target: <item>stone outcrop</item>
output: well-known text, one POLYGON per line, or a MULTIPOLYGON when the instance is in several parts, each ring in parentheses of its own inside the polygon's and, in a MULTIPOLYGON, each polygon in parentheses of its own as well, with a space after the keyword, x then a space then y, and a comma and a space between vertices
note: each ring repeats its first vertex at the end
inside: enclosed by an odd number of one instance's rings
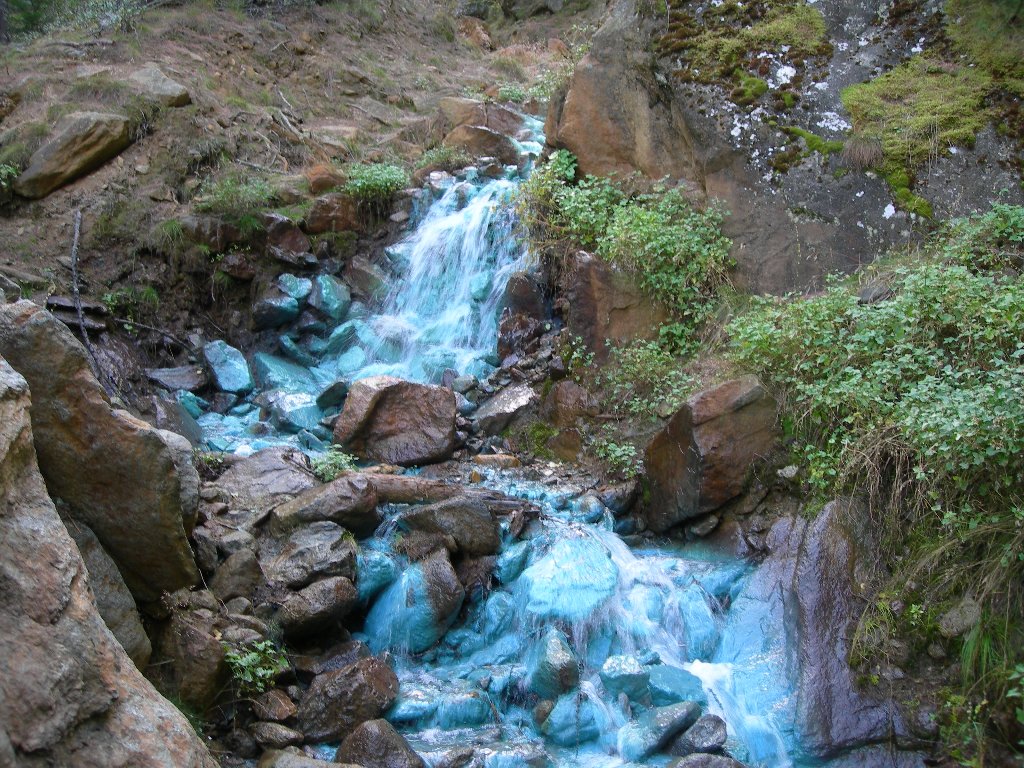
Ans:
POLYGON ((342 668, 318 675, 300 700, 297 717, 300 729, 309 741, 328 741, 342 738, 361 723, 378 718, 396 699, 399 687, 397 676, 383 660, 371 656, 342 668))
POLYGON ((33 154, 28 167, 14 182, 13 187, 17 194, 32 199, 41 198, 70 182, 94 170, 123 151, 131 143, 128 119, 121 115, 91 112, 76 112, 63 119, 58 125, 53 135, 33 154))
POLYGON ((86 523, 115 562, 139 605, 159 600, 161 594, 197 583, 199 574, 186 536, 194 524, 198 503, 198 476, 191 464, 191 447, 183 437, 157 430, 122 410, 115 409, 91 372, 84 349, 67 328, 42 309, 26 300, 0 308, 0 352, 29 382, 33 390, 32 421, 40 467, 50 492, 68 504, 71 516, 86 523))
POLYGON ((715 510, 742 492, 755 462, 767 456, 777 443, 776 404, 754 376, 748 376, 721 384, 692 396, 647 447, 645 465, 650 483, 650 501, 646 511, 648 526, 656 532, 663 532, 681 522, 715 510))
POLYGON ((378 376, 360 380, 353 384, 334 428, 334 441, 368 459, 406 466, 432 463, 448 458, 456 446, 455 425, 457 410, 455 395, 448 389, 409 382, 390 376, 378 376))
POLYGON ((486 127, 477 125, 460 125, 451 131, 443 140, 445 146, 462 148, 475 157, 492 157, 507 165, 516 163, 518 159, 518 151, 514 143, 508 136, 486 127))
POLYGON ((178 107, 187 105, 191 103, 191 97, 186 87, 169 77, 154 63, 150 63, 128 75, 128 84, 146 98, 150 100, 169 107, 178 107))
POLYGON ((376 719, 361 724, 347 736, 335 755, 335 762, 356 764, 368 768, 426 768, 426 764, 416 753, 401 734, 386 720, 376 719))
POLYGON ((667 309, 652 300, 642 292, 629 274, 593 255, 580 251, 572 260, 563 278, 563 292, 568 303, 566 322, 570 332, 581 337, 587 348, 595 354, 595 362, 600 363, 608 359, 609 351, 605 341, 621 344, 637 339, 654 339, 658 328, 671 318, 667 309))
POLYGON ((87 571, 75 545, 59 519, 36 465, 29 415, 29 390, 25 380, 0 358, 0 583, 0 654, 7 672, 0 677, 0 764, 30 768, 59 765, 87 768, 215 768, 216 764, 184 717, 139 673, 100 618, 89 587, 87 571))

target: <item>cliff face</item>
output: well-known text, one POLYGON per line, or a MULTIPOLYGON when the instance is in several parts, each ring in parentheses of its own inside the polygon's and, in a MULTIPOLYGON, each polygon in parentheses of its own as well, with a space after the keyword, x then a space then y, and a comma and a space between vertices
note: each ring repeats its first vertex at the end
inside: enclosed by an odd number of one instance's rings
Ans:
POLYGON ((848 272, 940 220, 984 209, 997 197, 1011 203, 1024 200, 1021 183, 1022 150, 1005 126, 1019 101, 1012 82, 986 72, 982 61, 949 41, 960 20, 952 20, 953 3, 918 2, 882 13, 863 0, 827 0, 813 4, 778 2, 744 5, 681 0, 656 13, 633 0, 616 0, 568 86, 550 105, 547 132, 548 143, 578 155, 582 173, 627 174, 637 169, 649 177, 688 181, 701 197, 720 201, 731 213, 724 228, 733 241, 739 286, 762 294, 814 288, 829 272, 848 272))
POLYGON ((77 766, 207 768, 216 764, 185 718, 144 679, 100 618, 80 553, 61 522, 47 493, 37 466, 29 417, 30 395, 26 381, 0 357, 0 652, 7 668, 18 673, 0 676, 0 766, 73 765, 77 766))

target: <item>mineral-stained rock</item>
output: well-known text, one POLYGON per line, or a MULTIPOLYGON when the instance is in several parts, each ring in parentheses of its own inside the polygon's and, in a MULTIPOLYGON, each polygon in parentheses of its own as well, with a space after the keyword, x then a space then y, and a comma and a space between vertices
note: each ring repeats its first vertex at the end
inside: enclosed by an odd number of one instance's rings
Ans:
POLYGON ((397 732, 390 723, 382 719, 375 719, 361 724, 346 737, 335 756, 336 761, 361 765, 365 768, 425 768, 425 763, 411 747, 403 736, 397 732))
POLYGON ((93 530, 106 552, 113 558, 136 600, 142 604, 158 600, 161 594, 194 584, 200 578, 187 539, 198 509, 198 476, 191 464, 191 449, 186 439, 156 430, 126 412, 114 409, 90 369, 84 349, 65 326, 30 301, 0 306, 0 353, 26 378, 33 389, 32 419, 39 464, 51 492, 68 503, 71 517, 82 520, 93 530))
POLYGON ((321 521, 308 524, 296 530, 283 542, 273 539, 265 539, 262 545, 260 559, 267 581, 271 583, 281 583, 293 589, 301 588, 316 580, 332 576, 342 576, 351 580, 355 579, 356 546, 350 533, 333 522, 321 521))
POLYGON ((253 380, 244 356, 240 351, 221 340, 216 340, 205 345, 203 349, 204 358, 210 368, 214 381, 219 389, 225 392, 238 393, 245 393, 253 389, 253 380))
POLYGON ((161 696, 133 665, 103 623, 91 596, 87 572, 78 551, 57 515, 36 465, 29 415, 29 391, 25 380, 0 358, 0 554, 4 586, 0 591, 0 652, 5 671, 0 678, 0 761, 6 765, 39 768, 46 766, 74 766, 84 768, 213 768, 217 765, 183 716, 161 696))
POLYGON ((489 400, 475 412, 475 419, 484 433, 491 435, 496 435, 506 428, 513 420, 536 402, 538 398, 532 387, 526 384, 507 387, 489 400))
POLYGON ((28 167, 13 183, 15 193, 28 198, 41 198, 64 185, 96 169, 128 147, 131 142, 128 119, 121 115, 91 112, 75 112, 62 120, 51 137, 33 154, 28 167))
POLYGON ((378 718, 396 699, 399 687, 397 676, 384 661, 376 657, 370 657, 356 662, 341 669, 320 674, 314 680, 301 699, 297 716, 300 729, 310 742, 339 740, 361 723, 378 718))
POLYGON ((713 511, 742 492, 753 464, 772 450, 777 439, 775 403, 753 375, 727 382, 693 395, 648 446, 645 462, 651 487, 651 498, 647 510, 648 527, 657 532, 663 532, 680 522, 713 511))
POLYGON ((498 132, 482 126, 472 125, 462 125, 452 130, 443 140, 445 146, 462 148, 475 157, 494 157, 504 164, 513 164, 517 162, 519 153, 514 143, 509 137, 498 132))
POLYGON ((417 384, 386 375, 359 380, 353 384, 334 428, 334 440, 371 460, 406 466, 432 463, 449 458, 455 446, 455 422, 457 410, 454 393, 446 388, 417 384))
POLYGON ((377 498, 376 489, 366 475, 343 475, 324 485, 312 488, 276 508, 272 515, 271 526, 275 532, 283 532, 303 523, 322 521, 331 521, 342 526, 359 538, 370 536, 381 522, 381 516, 377 509, 377 498))

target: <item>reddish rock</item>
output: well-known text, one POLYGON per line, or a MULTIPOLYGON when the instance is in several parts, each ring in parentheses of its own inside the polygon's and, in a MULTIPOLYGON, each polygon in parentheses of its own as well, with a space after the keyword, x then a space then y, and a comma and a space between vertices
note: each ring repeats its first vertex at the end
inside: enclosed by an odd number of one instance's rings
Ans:
POLYGON ((298 709, 291 699, 284 691, 275 688, 263 693, 253 700, 253 712, 256 717, 264 721, 283 722, 294 716, 298 709))
POLYGON ((590 254, 580 251, 572 261, 563 279, 563 290, 568 302, 567 324, 570 332, 583 338, 586 348, 595 353, 595 362, 600 363, 607 359, 609 352, 605 342, 623 343, 638 339, 654 339, 657 335, 657 329, 671 318, 668 310, 642 292, 631 275, 590 254))
POLYGON ((378 718, 396 699, 399 687, 397 676, 384 661, 375 656, 357 661, 341 669, 318 675, 302 697, 298 711, 299 728, 310 742, 340 740, 362 722, 378 718))
POLYGON ((308 183, 310 192, 314 195, 320 195, 340 186, 344 183, 344 179, 338 171, 331 166, 321 164, 307 170, 303 173, 308 183))
POLYGON ((266 242, 269 247, 287 256, 308 253, 311 249, 311 244, 309 239, 292 220, 285 216, 275 213, 266 213, 263 217, 266 234, 266 242))
POLYGON ((519 153, 513 141, 507 136, 489 128, 477 125, 460 125, 451 131, 443 140, 444 146, 461 147, 475 157, 494 157, 504 164, 515 164, 518 160, 519 153))
POLYGON ((544 332, 544 326, 542 322, 525 314, 512 312, 510 308, 506 308, 500 317, 498 333, 498 356, 503 360, 513 354, 526 351, 533 340, 539 338, 544 332))
POLYGON ((403 529, 450 535, 455 541, 461 554, 472 557, 497 553, 500 546, 500 532, 497 523, 485 500, 466 497, 457 497, 427 505, 414 507, 400 517, 399 524, 403 529))
POLYGON ((577 419, 582 416, 595 416, 599 411, 597 399, 584 388, 572 380, 565 379, 558 382, 552 387, 544 401, 541 411, 541 416, 555 427, 562 428, 575 426, 577 419))
POLYGON ((402 735, 398 733, 390 723, 382 719, 376 719, 362 724, 347 736, 335 755, 335 762, 355 764, 368 768, 425 768, 425 763, 416 753, 402 735))
POLYGON ((353 384, 334 429, 335 442, 343 445, 370 460, 405 466, 434 463, 448 458, 456 447, 455 426, 457 407, 454 393, 446 388, 417 384, 385 375, 361 380, 353 384))
POLYGON ((167 674, 169 685, 183 701, 202 713, 208 709, 228 683, 228 671, 216 615, 208 609, 176 611, 158 639, 154 651, 154 659, 166 663, 166 669, 160 670, 167 674))
POLYGON ((359 213, 357 201, 344 193, 329 193, 316 199, 310 211, 305 218, 305 231, 310 234, 320 234, 328 232, 339 232, 348 231, 359 232, 363 230, 362 219, 359 213))
POLYGON ((187 237, 194 242, 207 247, 211 253, 220 253, 226 251, 231 245, 245 241, 240 231, 234 224, 227 223, 214 216, 190 215, 182 218, 180 222, 187 237))
POLYGON ((377 510, 377 496, 375 488, 365 475, 344 475, 326 484, 313 488, 276 508, 273 513, 271 526, 276 533, 283 532, 303 523, 322 521, 332 521, 344 527, 360 539, 371 535, 383 519, 377 510))
POLYGON ((649 445, 644 459, 650 486, 650 501, 646 515, 649 529, 660 533, 683 521, 711 512, 742 493, 754 463, 771 452, 777 441, 776 404, 754 376, 747 376, 703 391, 690 398, 649 445))

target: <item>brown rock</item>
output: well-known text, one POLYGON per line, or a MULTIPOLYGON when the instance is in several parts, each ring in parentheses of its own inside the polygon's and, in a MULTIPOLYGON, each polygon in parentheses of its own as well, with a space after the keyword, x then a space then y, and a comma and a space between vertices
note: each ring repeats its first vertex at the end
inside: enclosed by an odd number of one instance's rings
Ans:
POLYGON ((284 691, 275 688, 265 692, 253 700, 253 712, 256 717, 265 721, 282 722, 294 716, 297 711, 297 707, 288 695, 284 691))
POLYGON ((305 636, 341 620, 358 604, 358 594, 351 580, 343 577, 333 577, 316 582, 295 593, 289 593, 275 616, 287 637, 296 638, 305 636))
POLYGON ((200 712, 205 712, 214 702, 228 682, 228 671, 216 616, 210 609, 202 609, 177 611, 157 638, 154 653, 156 659, 167 662, 161 670, 168 675, 167 682, 182 700, 200 712))
POLYGON ((703 391, 690 398, 649 445, 644 459, 651 490, 651 496, 646 515, 649 528, 660 533, 683 521, 715 510, 742 492, 754 463, 771 452, 778 437, 776 426, 776 404, 754 376, 747 376, 703 391))
POLYGON ((180 222, 185 233, 193 242, 205 246, 214 254, 226 251, 230 246, 244 241, 241 231, 233 224, 227 223, 216 217, 199 215, 191 215, 180 218, 180 222))
POLYGON ((486 502, 480 499, 456 497, 420 507, 415 507, 400 516, 399 525, 407 530, 447 534, 454 539, 461 554, 472 557, 495 554, 500 546, 500 534, 498 525, 486 502))
POLYGON ((344 271, 344 279, 353 289, 364 297, 371 299, 386 291, 388 278, 383 270, 364 256, 357 256, 349 260, 344 271))
POLYGON ((639 339, 654 339, 658 328, 670 319, 668 310, 644 294, 629 274, 590 254, 580 251, 572 261, 563 279, 563 290, 570 306, 566 319, 569 330, 583 339, 587 349, 595 353, 595 362, 605 362, 609 353, 606 340, 616 343, 623 343, 639 339))
POLYGON ((299 450, 283 447, 276 447, 263 450, 232 464, 216 482, 216 486, 221 492, 223 498, 232 499, 232 506, 237 509, 248 509, 261 516, 280 504, 310 489, 318 486, 318 482, 309 470, 307 458, 299 450))
POLYGON ((314 195, 321 195, 335 188, 340 186, 344 183, 344 179, 340 173, 333 167, 328 165, 321 164, 306 170, 303 175, 308 183, 310 192, 314 195))
POLYGON ((343 576, 350 580, 355 580, 356 545, 350 533, 336 524, 328 521, 322 521, 309 524, 295 531, 284 542, 266 538, 261 545, 260 561, 268 583, 279 583, 293 589, 300 588, 320 579, 333 576, 343 576))
POLYGON ((114 409, 91 371, 83 348, 64 325, 28 300, 0 307, 0 351, 34 387, 32 418, 39 464, 51 492, 68 503, 72 517, 87 523, 118 567, 139 604, 157 601, 161 594, 194 584, 200 579, 186 535, 194 524, 198 506, 198 476, 191 463, 191 447, 183 437, 156 430, 126 412, 114 409))
POLYGON ((310 234, 320 234, 328 232, 337 232, 348 231, 359 232, 363 230, 362 218, 359 213, 357 203, 355 199, 343 193, 329 193, 317 198, 305 219, 305 230, 310 234))
POLYGON ((292 220, 285 216, 271 212, 263 215, 263 219, 268 247, 276 249, 286 255, 297 255, 311 252, 311 244, 309 239, 292 220))
POLYGON ((493 44, 484 22, 479 19, 467 16, 459 19, 458 28, 459 35, 475 46, 484 50, 493 50, 493 44))
POLYGON ((4 661, 4 674, 0 676, 0 761, 5 765, 39 768, 46 766, 80 766, 84 768, 215 768, 216 764, 183 716, 156 692, 134 666, 102 622, 93 601, 86 570, 78 551, 59 519, 36 466, 29 415, 29 391, 25 380, 0 358, 0 560, 3 564, 4 586, 0 593, 0 656, 4 661))
POLYGON ((377 491, 365 474, 344 475, 322 486, 313 488, 276 508, 272 514, 271 527, 277 533, 282 533, 302 523, 321 521, 332 521, 347 529, 360 539, 372 535, 383 518, 377 510, 377 491))
POLYGON ((398 733, 390 723, 382 719, 376 719, 361 724, 347 736, 335 755, 335 761, 357 764, 369 768, 426 768, 426 764, 411 747, 402 735, 398 733))
POLYGON ((130 143, 128 119, 120 115, 90 112, 77 112, 69 115, 60 122, 51 138, 33 154, 28 167, 14 182, 13 190, 22 197, 37 199, 94 170, 123 151, 130 143))
POLYGON ((378 376, 361 380, 353 384, 334 429, 334 440, 371 460, 407 466, 437 462, 449 458, 455 447, 456 398, 451 390, 440 387, 417 384, 386 376, 378 376))
POLYGON ((250 598, 257 586, 263 582, 263 574, 256 554, 250 549, 242 549, 230 555, 217 569, 214 576, 210 583, 210 589, 221 601, 226 601, 236 597, 243 597, 250 598))
POLYGON ((265 748, 280 749, 288 746, 302 743, 304 737, 302 733, 276 722, 257 722, 249 726, 249 731, 259 745, 265 748))
POLYGON ((187 89, 179 83, 166 76, 156 63, 150 63, 129 75, 128 80, 129 85, 149 100, 171 107, 178 107, 187 105, 191 103, 191 98, 187 89))
POLYGON ((584 388, 572 380, 566 379, 558 382, 552 387, 544 401, 541 410, 541 416, 554 426, 560 428, 575 426, 577 419, 582 416, 595 416, 599 411, 597 399, 584 388))
POLYGON ((293 747, 283 750, 268 750, 260 758, 256 768, 362 768, 359 766, 343 765, 338 763, 319 760, 306 756, 293 747))
POLYGON ((390 667, 379 658, 372 657, 360 660, 342 669, 318 675, 305 693, 299 705, 298 717, 299 727, 309 741, 329 741, 341 738, 363 722, 377 718, 393 703, 398 693, 398 679, 390 667))
POLYGON ((475 157, 494 157, 504 164, 515 164, 518 160, 519 153, 513 141, 507 136, 486 127, 475 125, 460 125, 451 131, 443 140, 444 146, 461 147, 475 157))

